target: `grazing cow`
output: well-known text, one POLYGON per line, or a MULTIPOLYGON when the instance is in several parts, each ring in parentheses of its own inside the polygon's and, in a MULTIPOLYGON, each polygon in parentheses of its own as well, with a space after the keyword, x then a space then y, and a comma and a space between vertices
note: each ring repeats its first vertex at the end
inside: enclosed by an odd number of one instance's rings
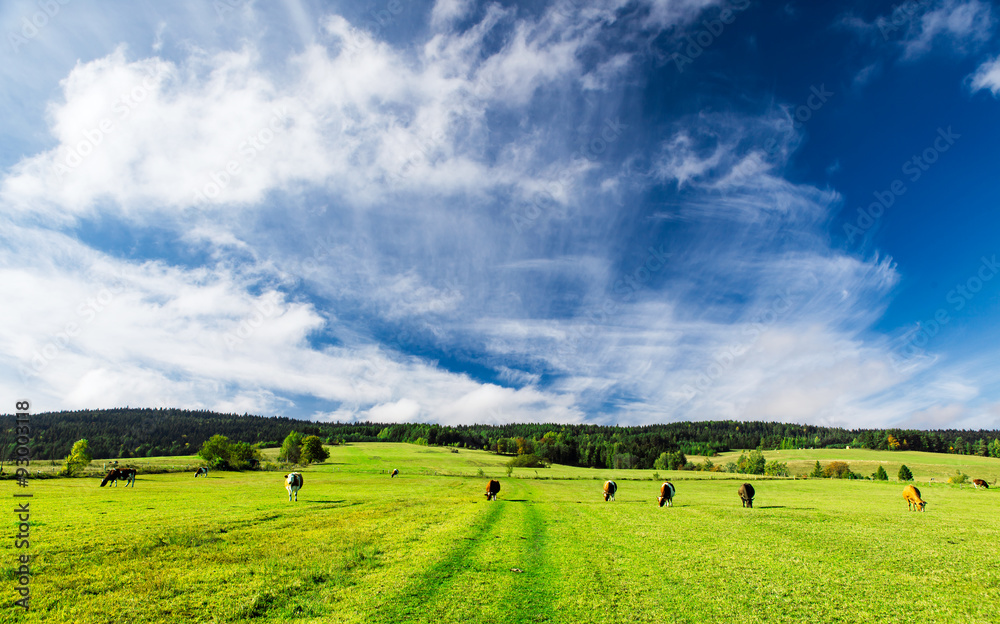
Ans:
POLYGON ((904 488, 903 497, 908 503, 908 509, 912 511, 915 509, 922 512, 926 504, 926 502, 921 499, 919 490, 914 485, 908 485, 904 488))
POLYGON ((393 469, 391 474, 391 478, 392 478, 398 475, 399 473, 398 469, 393 469))
POLYGON ((608 480, 604 485, 604 498, 606 502, 615 500, 615 494, 617 490, 617 486, 614 481, 608 480))
POLYGON ((500 485, 499 481, 495 480, 490 480, 487 488, 486 495, 487 500, 491 500, 495 501, 500 490, 500 485))
POLYGON ((664 482, 661 486, 661 490, 660 495, 657 500, 660 507, 663 507, 665 503, 668 507, 672 506, 672 500, 676 492, 675 487, 669 482, 664 482))
POLYGON ((981 479, 974 479, 972 482, 975 488, 977 489, 980 487, 987 489, 989 487, 986 481, 981 479))
POLYGON ((752 485, 748 483, 743 483, 740 487, 738 492, 744 508, 753 508, 753 500, 755 496, 755 491, 752 485))
POLYGON ((209 473, 209 469, 207 466, 203 466, 199 468, 198 468, 195 473, 195 478, 196 478, 200 475, 207 477, 208 471, 209 473))
POLYGON ((117 487, 117 482, 120 478, 126 481, 126 488, 130 483, 134 488, 134 483, 136 472, 135 468, 123 469, 114 468, 108 472, 100 485, 102 487, 109 483, 117 487))
POLYGON ((297 493, 303 484, 303 476, 298 471, 285 475, 286 488, 289 494, 289 502, 293 501, 293 493, 296 501, 297 501, 297 493))
POLYGON ((103 487, 110 482, 111 483, 116 485, 119 477, 119 473, 118 469, 111 469, 106 475, 102 481, 99 487, 103 487))

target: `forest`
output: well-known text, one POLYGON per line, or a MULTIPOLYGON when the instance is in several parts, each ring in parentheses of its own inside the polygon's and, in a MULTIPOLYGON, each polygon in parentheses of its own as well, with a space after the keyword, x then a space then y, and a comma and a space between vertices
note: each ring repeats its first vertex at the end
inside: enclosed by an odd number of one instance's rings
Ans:
MULTIPOLYGON (((630 427, 575 424, 438 425, 425 423, 313 422, 283 417, 176 409, 126 408, 35 413, 30 417, 31 437, 29 445, 32 460, 61 460, 67 456, 76 440, 87 439, 93 458, 194 455, 212 435, 223 435, 233 442, 247 442, 263 448, 278 447, 291 431, 318 436, 328 444, 377 441, 482 449, 505 455, 534 455, 548 462, 587 467, 652 468, 664 452, 679 458, 688 455, 710 455, 735 449, 843 448, 848 446, 882 450, 910 450, 1000 457, 1000 431, 974 430, 847 429, 773 422, 745 422, 729 421, 677 422, 630 427)), ((0 416, 0 460, 8 461, 15 443, 14 414, 0 416)))

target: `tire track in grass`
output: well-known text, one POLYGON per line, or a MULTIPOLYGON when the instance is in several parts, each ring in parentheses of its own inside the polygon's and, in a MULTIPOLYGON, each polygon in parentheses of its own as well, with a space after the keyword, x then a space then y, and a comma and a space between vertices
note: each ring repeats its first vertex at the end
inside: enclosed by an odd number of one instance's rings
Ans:
POLYGON ((428 606, 443 589, 456 582, 456 573, 465 567, 475 551, 492 531, 502 513, 504 506, 499 504, 490 504, 469 528, 471 532, 456 541, 439 561, 420 575, 414 578, 398 593, 388 598, 383 604, 379 605, 374 613, 369 614, 373 621, 391 623, 427 621, 428 606))

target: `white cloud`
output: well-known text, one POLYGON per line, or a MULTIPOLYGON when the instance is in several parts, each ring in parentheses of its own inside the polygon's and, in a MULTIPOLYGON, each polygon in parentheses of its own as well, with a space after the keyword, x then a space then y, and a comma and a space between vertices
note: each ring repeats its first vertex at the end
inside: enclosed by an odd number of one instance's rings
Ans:
POLYGON ((990 90, 994 96, 1000 95, 1000 57, 983 62, 977 69, 971 77, 971 90, 974 92, 984 89, 990 90))

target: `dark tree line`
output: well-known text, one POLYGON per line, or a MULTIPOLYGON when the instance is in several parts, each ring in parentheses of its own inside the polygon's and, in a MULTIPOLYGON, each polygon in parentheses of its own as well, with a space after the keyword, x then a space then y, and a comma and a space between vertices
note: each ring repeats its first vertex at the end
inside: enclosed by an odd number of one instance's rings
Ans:
MULTIPOLYGON (((213 435, 220 434, 235 442, 279 446, 292 430, 330 442, 386 441, 482 449, 506 455, 534 454, 550 462, 579 466, 623 468, 652 468, 661 454, 709 455, 734 449, 820 448, 852 446, 872 449, 929 451, 1000 457, 1000 431, 944 430, 857 430, 771 422, 741 422, 733 421, 681 422, 631 427, 588 425, 531 424, 442 426, 437 424, 317 423, 282 417, 269 417, 174 409, 121 408, 36 414, 31 416, 32 437, 31 446, 33 459, 61 459, 68 455, 75 440, 87 438, 93 458, 192 455, 213 435)), ((9 453, 13 445, 14 415, 0 416, 0 452, 9 453)))

